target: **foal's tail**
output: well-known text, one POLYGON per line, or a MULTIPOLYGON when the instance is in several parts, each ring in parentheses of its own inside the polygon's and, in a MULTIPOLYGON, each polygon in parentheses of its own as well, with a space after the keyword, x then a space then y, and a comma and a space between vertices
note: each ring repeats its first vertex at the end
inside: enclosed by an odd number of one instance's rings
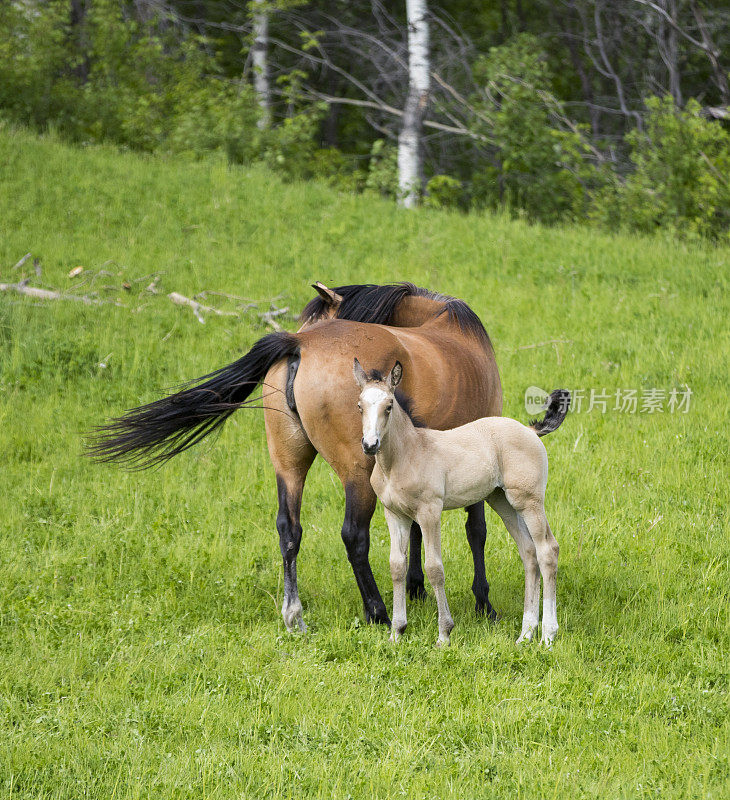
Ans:
POLYGON ((233 412, 244 405, 252 392, 265 376, 270 367, 280 359, 300 352, 296 335, 286 332, 276 332, 267 335, 255 343, 247 354, 231 364, 191 382, 191 386, 176 393, 130 411, 106 425, 98 427, 89 440, 88 455, 101 462, 119 461, 139 470, 163 462, 184 451, 221 426, 233 412))
POLYGON ((541 437, 546 435, 556 430, 563 422, 567 414, 570 404, 571 399, 570 392, 564 389, 556 389, 550 395, 546 403, 546 412, 544 417, 541 421, 533 420, 530 423, 530 427, 541 437))

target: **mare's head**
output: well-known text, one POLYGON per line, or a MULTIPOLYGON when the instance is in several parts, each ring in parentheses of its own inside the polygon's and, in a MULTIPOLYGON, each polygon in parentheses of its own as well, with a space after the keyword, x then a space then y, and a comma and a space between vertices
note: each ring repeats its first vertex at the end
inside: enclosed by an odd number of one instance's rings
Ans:
POLYGON ((353 372, 361 391, 358 404, 362 417, 362 447, 365 454, 374 456, 378 451, 384 438, 395 401, 395 390, 402 377, 402 364, 397 360, 386 378, 376 371, 367 374, 356 357, 353 372))

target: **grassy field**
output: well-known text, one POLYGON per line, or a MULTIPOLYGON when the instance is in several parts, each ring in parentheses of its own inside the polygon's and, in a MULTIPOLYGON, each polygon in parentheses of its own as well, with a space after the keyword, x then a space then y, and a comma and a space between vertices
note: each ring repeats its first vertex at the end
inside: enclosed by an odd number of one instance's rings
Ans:
MULTIPOLYGON (((68 290, 72 267, 108 271, 98 283, 133 288, 112 293, 125 307, 0 296, 0 796, 38 798, 422 798, 724 798, 730 796, 728 464, 728 396, 730 251, 635 237, 611 237, 586 229, 542 229, 500 217, 399 211, 386 201, 338 194, 321 185, 285 185, 264 170, 229 169, 223 162, 174 162, 99 149, 76 149, 0 128, 0 283, 34 274, 30 262, 13 273, 12 266, 29 250, 41 262, 43 284, 68 290), (266 332, 253 309, 242 318, 207 316, 203 326, 189 310, 141 292, 153 272, 161 272, 161 291, 232 293, 298 310, 312 294, 309 283, 389 282, 404 279, 464 298, 480 314, 494 341, 505 390, 505 413, 526 421, 523 395, 527 386, 666 392, 663 414, 580 409, 546 443, 552 464, 546 509, 561 547, 558 592, 560 632, 554 650, 515 647, 522 611, 523 574, 515 546, 494 514, 488 516, 487 573, 502 621, 493 626, 474 617, 470 558, 460 511, 444 516, 444 559, 449 599, 456 624, 450 649, 437 651, 434 597, 409 607, 409 629, 396 649, 383 629, 363 626, 360 600, 339 534, 345 500, 328 465, 316 461, 305 492, 299 578, 309 633, 290 637, 278 613, 283 589, 275 516, 275 491, 260 411, 240 411, 218 438, 157 471, 134 474, 95 465, 82 458, 81 433, 122 410, 158 397, 165 388, 232 361, 266 332), (690 411, 669 413, 668 396, 689 386, 690 411)), ((391 601, 386 527, 380 509, 373 520, 371 561, 387 606, 391 601)))

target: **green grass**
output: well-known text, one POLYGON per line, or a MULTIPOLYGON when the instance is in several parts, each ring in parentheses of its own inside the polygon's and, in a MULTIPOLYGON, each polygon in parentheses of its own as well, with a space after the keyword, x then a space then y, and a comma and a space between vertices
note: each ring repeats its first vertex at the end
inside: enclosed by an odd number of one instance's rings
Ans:
MULTIPOLYGON (((690 386, 693 396, 689 414, 575 413, 546 441, 552 465, 546 509, 561 547, 558 593, 560 632, 554 649, 517 648, 524 579, 515 546, 494 514, 488 517, 487 573, 502 621, 493 626, 475 618, 463 512, 444 515, 444 557, 449 599, 456 624, 452 648, 437 652, 434 598, 409 606, 409 629, 397 649, 388 644, 386 630, 362 626, 360 599, 340 540, 343 494, 328 465, 316 461, 305 492, 299 578, 309 633, 288 636, 278 611, 283 589, 275 517, 275 491, 260 411, 239 411, 218 438, 159 470, 135 475, 82 459, 80 432, 183 381, 234 360, 265 332, 253 312, 241 319, 209 316, 205 325, 165 298, 126 293, 123 308, 0 296, 0 796, 41 798, 488 797, 724 798, 730 794, 728 488, 728 392, 730 251, 637 237, 611 237, 583 228, 542 229, 500 217, 400 211, 385 201, 338 194, 319 184, 285 185, 266 171, 231 169, 221 162, 164 161, 99 148, 71 149, 54 141, 0 128, 0 282, 18 279, 10 268, 28 250, 40 259, 46 285, 67 288, 70 268, 107 269, 111 285, 163 270, 161 289, 191 294, 207 289, 278 301, 297 311, 312 294, 309 284, 410 280, 466 299, 480 315, 494 340, 505 389, 505 413, 526 420, 522 394, 528 386, 608 389, 690 386), (554 338, 568 343, 527 348, 554 338)), ((373 521, 371 561, 387 605, 391 602, 386 528, 380 510, 373 521)))

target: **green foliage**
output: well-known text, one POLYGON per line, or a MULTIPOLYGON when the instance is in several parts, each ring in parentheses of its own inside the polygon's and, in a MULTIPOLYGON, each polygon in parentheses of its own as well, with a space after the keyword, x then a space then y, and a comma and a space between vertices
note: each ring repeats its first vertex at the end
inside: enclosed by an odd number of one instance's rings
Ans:
POLYGON ((367 175, 364 188, 383 197, 398 198, 399 189, 397 158, 397 147, 381 139, 377 139, 373 142, 370 152, 367 175))
POLYGON ((28 124, 41 127, 58 119, 70 99, 74 99, 74 89, 69 73, 72 65, 67 46, 67 33, 68 3, 50 0, 41 11, 32 5, 18 2, 5 2, 0 5, 0 107, 5 115, 28 124))
POLYGON ((579 216, 586 199, 587 185, 595 180, 595 172, 587 161, 588 147, 579 129, 572 130, 557 126, 555 118, 563 116, 561 104, 550 90, 551 77, 545 55, 536 37, 521 33, 501 47, 491 48, 488 56, 479 59, 475 70, 488 100, 479 102, 475 132, 489 139, 494 149, 492 164, 473 180, 472 194, 475 201, 493 207, 500 205, 522 210, 531 218, 546 222, 579 216))
POLYGON ((286 117, 280 124, 267 132, 264 154, 264 161, 271 168, 280 172, 289 179, 305 179, 322 176, 321 166, 324 165, 326 174, 327 155, 320 159, 321 149, 316 145, 315 138, 320 126, 323 110, 322 106, 312 106, 286 117))
POLYGON ((181 39, 177 32, 161 30, 124 17, 120 4, 114 0, 97 0, 89 5, 78 30, 71 30, 67 2, 52 2, 42 5, 15 3, 4 5, 0 17, 0 106, 11 119, 44 127, 51 125, 74 140, 113 142, 143 151, 167 150, 198 153, 221 149, 236 161, 248 160, 257 153, 256 108, 251 88, 223 79, 201 40, 191 36, 181 39), (74 46, 81 39, 83 52, 74 46))
POLYGON ((432 208, 449 208, 458 207, 464 199, 464 192, 462 183, 457 179, 447 175, 436 175, 427 182, 426 189, 426 194, 424 200, 424 206, 432 208))
MULTIPOLYGON (((408 214, 373 196, 343 196, 317 182, 285 184, 264 168, 141 156, 109 147, 76 147, 0 128, 0 282, 22 278, 9 268, 29 249, 40 258, 45 285, 68 288, 73 265, 108 272, 88 290, 140 278, 163 269, 159 294, 139 303, 122 292, 123 307, 37 300, 0 292, 0 445, 3 495, 0 511, 0 789, 6 798, 168 798, 232 800, 270 798, 520 798, 724 800, 730 787, 727 654, 730 650, 728 529, 727 320, 730 316, 730 248, 671 242, 658 237, 606 235, 590 228, 531 226, 502 214, 408 214), (560 632, 553 650, 513 645, 520 628, 524 579, 515 544, 489 509, 486 564, 499 624, 474 618, 471 559, 460 510, 444 514, 442 533, 448 597, 456 625, 451 648, 437 651, 434 595, 409 605, 409 629, 396 649, 388 641, 388 631, 363 625, 360 599, 340 537, 344 492, 328 465, 316 458, 304 493, 299 581, 309 632, 288 636, 281 619, 282 573, 276 526, 276 489, 260 410, 239 410, 216 439, 154 471, 132 474, 82 458, 81 432, 176 385, 237 359, 266 331, 252 309, 240 319, 207 315, 205 325, 166 299, 165 290, 192 296, 205 288, 263 301, 281 293, 293 312, 311 298, 313 279, 343 284, 407 280, 464 298, 484 320, 494 345, 505 388, 505 414, 526 421, 522 392, 529 386, 603 389, 690 386, 694 393, 689 414, 641 414, 575 411, 545 443, 551 460, 546 509, 561 548, 558 593, 560 632)), ((371 563, 387 605, 391 605, 388 535, 380 509, 371 526, 371 563)))
POLYGON ((623 184, 618 184, 596 204, 597 212, 606 223, 651 231, 660 227, 686 237, 707 236, 726 238, 730 235, 730 136, 720 123, 702 117, 700 105, 691 98, 684 109, 677 108, 671 96, 648 98, 645 131, 633 131, 628 137, 634 169, 623 184))

